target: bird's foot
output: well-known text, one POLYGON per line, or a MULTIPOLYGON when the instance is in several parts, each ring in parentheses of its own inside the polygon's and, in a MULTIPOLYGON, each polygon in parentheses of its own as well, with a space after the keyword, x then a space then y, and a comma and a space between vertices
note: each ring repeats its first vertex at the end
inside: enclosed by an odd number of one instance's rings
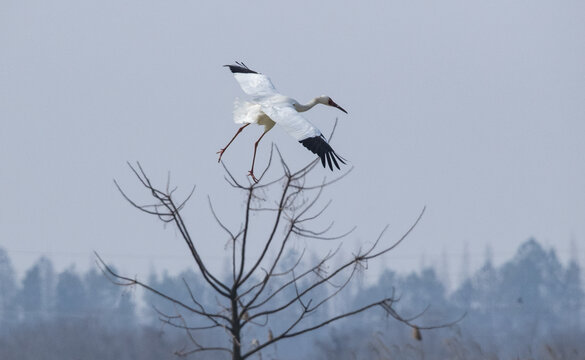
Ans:
POLYGON ((224 149, 221 149, 216 153, 219 154, 218 164, 220 162, 223 154, 227 148, 222 148, 224 149))
POLYGON ((248 175, 252 177, 252 180, 256 183, 258 183, 259 180, 256 178, 252 170, 250 170, 248 174, 248 175))

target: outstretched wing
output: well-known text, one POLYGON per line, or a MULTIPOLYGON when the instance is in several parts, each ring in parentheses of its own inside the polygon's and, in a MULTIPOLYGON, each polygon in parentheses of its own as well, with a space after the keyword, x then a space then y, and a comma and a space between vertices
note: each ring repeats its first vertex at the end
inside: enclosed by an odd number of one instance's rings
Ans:
POLYGON ((340 167, 338 161, 342 163, 342 164, 346 164, 344 159, 335 152, 325 139, 323 135, 319 135, 321 136, 311 137, 300 141, 301 144, 312 152, 316 154, 320 157, 323 167, 325 167, 325 161, 326 159, 330 169, 333 170, 332 163, 340 170, 340 167))
POLYGON ((306 148, 320 157, 323 167, 326 167, 326 161, 332 171, 333 169, 333 163, 339 170, 340 168, 338 161, 345 164, 344 159, 335 153, 335 152, 327 142, 319 130, 311 123, 297 112, 291 104, 280 103, 277 105, 262 105, 262 111, 268 115, 272 120, 282 127, 290 135, 300 142, 306 148))
POLYGON ((266 75, 258 73, 250 69, 244 63, 237 63, 237 65, 223 65, 229 68, 245 93, 255 98, 259 98, 277 94, 277 92, 274 86, 270 80, 266 75))

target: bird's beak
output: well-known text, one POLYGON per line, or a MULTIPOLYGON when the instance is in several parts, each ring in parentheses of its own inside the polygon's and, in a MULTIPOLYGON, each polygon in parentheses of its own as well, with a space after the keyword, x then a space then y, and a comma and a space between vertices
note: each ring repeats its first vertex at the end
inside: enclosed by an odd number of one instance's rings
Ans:
POLYGON ((347 111, 340 106, 336 104, 335 107, 339 109, 343 112, 347 114, 347 111))
POLYGON ((347 114, 347 111, 333 101, 334 100, 329 99, 329 105, 337 108, 343 112, 347 114))

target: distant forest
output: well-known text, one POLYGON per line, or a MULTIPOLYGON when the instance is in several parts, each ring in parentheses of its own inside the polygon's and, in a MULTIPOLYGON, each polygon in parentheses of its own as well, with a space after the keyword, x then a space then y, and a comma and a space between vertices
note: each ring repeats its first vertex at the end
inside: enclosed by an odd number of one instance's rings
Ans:
MULTIPOLYGON (((395 308, 405 317, 420 315, 414 322, 422 326, 446 323, 465 315, 456 325, 437 330, 422 331, 422 340, 415 339, 409 328, 385 315, 384 309, 374 309, 359 316, 349 318, 309 336, 292 339, 262 351, 258 358, 271 359, 295 359, 302 358, 337 359, 585 359, 585 299, 579 263, 571 261, 564 267, 553 250, 546 250, 532 238, 521 245, 512 259, 496 268, 488 257, 482 267, 452 291, 448 291, 438 275, 443 270, 429 267, 405 276, 386 269, 375 285, 356 284, 337 297, 327 310, 332 315, 340 305, 358 306, 372 299, 395 293, 400 299, 395 308)), ((190 347, 190 340, 184 331, 160 322, 158 312, 172 314, 178 310, 159 296, 112 284, 97 267, 81 274, 72 267, 57 274, 50 260, 43 256, 27 270, 21 284, 17 281, 10 258, 5 250, 0 247, 0 359, 174 359, 174 352, 190 347), (137 306, 137 296, 143 296, 139 303, 147 306, 137 306)), ((146 282, 153 287, 189 302, 184 280, 207 303, 215 302, 213 294, 207 292, 198 274, 189 269, 176 276, 152 274, 146 282)), ((246 333, 244 341, 261 343, 268 335, 268 325, 262 333, 246 333)), ((228 341, 223 331, 197 334, 228 341)), ((190 358, 222 358, 223 354, 197 354, 190 358)))

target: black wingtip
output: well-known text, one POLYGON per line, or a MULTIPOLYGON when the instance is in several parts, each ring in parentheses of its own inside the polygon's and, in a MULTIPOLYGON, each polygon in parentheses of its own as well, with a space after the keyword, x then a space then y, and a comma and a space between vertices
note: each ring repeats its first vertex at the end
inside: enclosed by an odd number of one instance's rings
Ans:
POLYGON ((232 73, 249 73, 258 74, 257 72, 250 69, 242 62, 237 62, 236 60, 236 65, 223 65, 224 67, 228 67, 232 73))
POLYGON ((337 169, 341 169, 340 168, 338 161, 342 163, 342 164, 346 164, 344 159, 335 152, 322 136, 316 136, 299 141, 302 145, 312 152, 318 155, 324 168, 329 167, 332 172, 334 164, 337 169))

